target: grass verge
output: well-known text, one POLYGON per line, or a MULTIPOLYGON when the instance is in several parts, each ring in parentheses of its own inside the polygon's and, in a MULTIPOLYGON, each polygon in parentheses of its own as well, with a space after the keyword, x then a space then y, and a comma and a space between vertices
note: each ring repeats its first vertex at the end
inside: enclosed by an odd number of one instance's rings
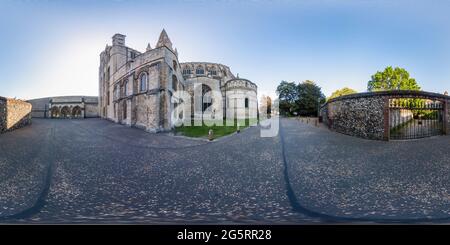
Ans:
POLYGON ((237 125, 239 122, 239 127, 241 130, 257 123, 257 119, 237 119, 233 121, 229 120, 223 120, 223 126, 215 125, 211 126, 207 126, 213 123, 212 122, 208 123, 203 122, 201 126, 194 126, 193 122, 190 124, 193 126, 187 126, 183 125, 175 128, 175 132, 184 136, 201 138, 202 137, 207 138, 209 130, 211 129, 213 130, 214 138, 216 138, 231 134, 237 131, 237 125))

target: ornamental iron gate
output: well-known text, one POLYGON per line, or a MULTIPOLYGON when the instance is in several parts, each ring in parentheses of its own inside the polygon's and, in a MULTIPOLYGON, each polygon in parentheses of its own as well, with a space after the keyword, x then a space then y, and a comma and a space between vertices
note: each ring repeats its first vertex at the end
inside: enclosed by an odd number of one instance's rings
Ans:
POLYGON ((438 135, 442 135, 444 132, 444 105, 442 101, 437 100, 410 98, 396 98, 389 100, 389 115, 390 139, 396 140, 413 139, 428 137, 438 135))

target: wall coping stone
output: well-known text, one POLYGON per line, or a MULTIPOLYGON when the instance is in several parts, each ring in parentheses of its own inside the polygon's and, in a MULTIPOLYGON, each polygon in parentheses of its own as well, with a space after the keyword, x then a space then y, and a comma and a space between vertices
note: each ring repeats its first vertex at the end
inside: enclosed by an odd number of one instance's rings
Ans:
POLYGON ((384 91, 368 92, 358 93, 340 96, 329 100, 324 104, 320 107, 322 108, 326 106, 328 104, 333 102, 351 99, 365 98, 370 97, 382 97, 386 96, 393 97, 414 97, 431 98, 436 99, 450 100, 450 96, 447 96, 443 94, 436 93, 423 91, 409 90, 394 90, 390 91, 384 91))

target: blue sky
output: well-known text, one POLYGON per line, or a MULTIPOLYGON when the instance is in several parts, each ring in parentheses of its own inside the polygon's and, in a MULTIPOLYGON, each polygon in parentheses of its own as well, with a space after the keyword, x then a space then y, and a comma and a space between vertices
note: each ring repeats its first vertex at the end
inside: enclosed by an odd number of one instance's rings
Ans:
POLYGON ((372 1, 368 0, 354 1, 323 0, 297 1, 194 1, 16 1, 2 0, 0 4, 0 96, 28 99, 55 95, 97 95, 99 55, 114 33, 125 33, 127 45, 143 52, 148 42, 154 47, 161 30, 165 28, 174 45, 178 49, 180 62, 191 61, 218 62, 229 66, 234 73, 254 81, 259 87, 259 94, 274 95, 275 88, 281 80, 292 81, 314 80, 328 97, 336 89, 346 86, 364 92, 371 75, 389 65, 406 68, 424 90, 442 93, 450 88, 450 1, 372 1))

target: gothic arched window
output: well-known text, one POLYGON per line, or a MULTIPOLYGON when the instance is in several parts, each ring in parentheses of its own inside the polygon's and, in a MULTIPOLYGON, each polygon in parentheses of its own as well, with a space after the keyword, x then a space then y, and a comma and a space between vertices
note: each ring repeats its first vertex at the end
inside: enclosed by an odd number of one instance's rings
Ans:
POLYGON ((208 74, 214 76, 218 75, 217 74, 217 72, 215 68, 213 67, 212 67, 208 69, 208 74))
POLYGON ((183 71, 183 75, 188 75, 192 74, 192 70, 189 68, 185 68, 183 71))
POLYGON ((204 75, 204 68, 200 66, 198 68, 197 66, 196 73, 198 75, 204 75))
POLYGON ((177 91, 178 87, 178 80, 176 76, 174 75, 172 75, 172 89, 175 91, 177 91))
POLYGON ((146 74, 145 72, 140 75, 140 85, 139 87, 141 92, 144 91, 146 91, 147 87, 148 77, 147 72, 146 74))
POLYGON ((176 72, 177 70, 177 66, 178 66, 176 61, 174 59, 173 61, 173 68, 176 72))

